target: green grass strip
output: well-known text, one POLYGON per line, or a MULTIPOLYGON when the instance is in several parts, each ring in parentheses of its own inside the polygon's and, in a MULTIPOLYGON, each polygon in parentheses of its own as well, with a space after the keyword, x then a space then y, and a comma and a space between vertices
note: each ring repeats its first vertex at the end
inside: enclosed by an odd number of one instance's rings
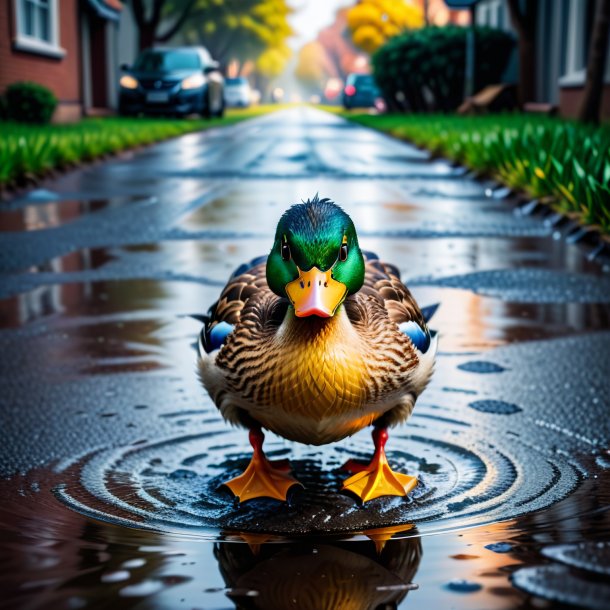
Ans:
POLYGON ((599 226, 605 234, 610 232, 610 125, 595 127, 572 121, 536 115, 490 115, 470 117, 452 115, 356 114, 345 112, 341 115, 364 126, 382 131, 431 151, 435 155, 454 160, 483 175, 493 177, 508 186, 550 203, 557 211, 576 215, 585 224, 599 226))
POLYGON ((263 105, 249 108, 228 110, 223 118, 206 119, 128 118, 89 118, 73 124, 34 125, 0 122, 0 190, 29 184, 55 170, 61 170, 108 155, 189 133, 232 124, 283 108, 277 105, 263 105))

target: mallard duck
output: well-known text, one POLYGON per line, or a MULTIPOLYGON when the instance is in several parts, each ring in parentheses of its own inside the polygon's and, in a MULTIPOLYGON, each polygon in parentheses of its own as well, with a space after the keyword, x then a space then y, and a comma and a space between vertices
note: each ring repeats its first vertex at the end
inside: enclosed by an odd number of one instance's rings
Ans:
POLYGON ((391 471, 385 453, 388 427, 404 422, 411 415, 416 399, 431 378, 437 342, 430 332, 423 314, 394 266, 380 261, 375 254, 361 251, 352 219, 334 202, 316 197, 288 209, 279 220, 271 253, 238 268, 209 312, 200 335, 198 368, 200 379, 226 421, 248 429, 254 456, 244 473, 225 484, 241 502, 258 496, 283 500, 298 481, 290 475, 287 462, 270 462, 263 453, 263 428, 292 441, 315 445, 337 442, 372 424, 375 453, 369 465, 349 461, 344 467, 352 473, 342 487, 365 501, 385 495, 405 496, 418 484, 415 476, 391 471))

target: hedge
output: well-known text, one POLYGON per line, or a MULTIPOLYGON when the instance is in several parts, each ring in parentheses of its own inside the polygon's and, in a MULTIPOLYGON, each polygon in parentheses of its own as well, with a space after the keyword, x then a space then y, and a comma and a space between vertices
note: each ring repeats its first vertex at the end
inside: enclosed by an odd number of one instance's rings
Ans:
MULTIPOLYGON (((373 65, 375 78, 390 108, 417 112, 433 110, 448 111, 456 109, 463 100, 466 57, 466 43, 468 28, 456 26, 429 27, 405 33, 391 39, 373 55, 373 65)), ((475 92, 487 85, 500 82, 511 55, 515 42, 512 36, 504 31, 485 27, 475 27, 475 92)))

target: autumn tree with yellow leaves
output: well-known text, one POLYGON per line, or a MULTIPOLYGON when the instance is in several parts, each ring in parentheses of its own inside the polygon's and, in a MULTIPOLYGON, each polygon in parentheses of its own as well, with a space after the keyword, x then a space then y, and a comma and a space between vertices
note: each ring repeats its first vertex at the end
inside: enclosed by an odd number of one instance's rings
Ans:
POLYGON ((202 44, 207 47, 213 57, 225 65, 234 62, 240 65, 254 65, 257 72, 265 78, 273 78, 282 72, 291 55, 291 51, 286 41, 293 33, 287 19, 293 11, 285 0, 197 0, 196 9, 184 25, 182 34, 185 41, 190 44, 202 44))
POLYGON ((361 0, 347 12, 347 18, 348 26, 355 46, 370 54, 374 52, 388 40, 406 30, 421 28, 424 24, 424 16, 422 10, 405 0, 361 0))
POLYGON ((335 70, 323 46, 317 39, 306 44, 300 49, 297 60, 297 65, 295 71, 295 76, 308 91, 313 92, 321 91, 327 79, 331 76, 335 76, 335 70))

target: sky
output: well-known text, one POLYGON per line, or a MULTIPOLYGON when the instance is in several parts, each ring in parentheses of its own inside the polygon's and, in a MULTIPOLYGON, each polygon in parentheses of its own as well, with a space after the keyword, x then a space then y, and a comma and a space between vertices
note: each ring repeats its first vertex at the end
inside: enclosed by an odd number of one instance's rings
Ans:
POLYGON ((354 4, 355 0, 288 0, 289 5, 293 7, 295 11, 290 21, 292 26, 295 31, 295 36, 289 42, 290 46, 295 49, 299 48, 305 43, 314 39, 319 31, 330 24, 334 21, 334 16, 338 8, 354 4))

